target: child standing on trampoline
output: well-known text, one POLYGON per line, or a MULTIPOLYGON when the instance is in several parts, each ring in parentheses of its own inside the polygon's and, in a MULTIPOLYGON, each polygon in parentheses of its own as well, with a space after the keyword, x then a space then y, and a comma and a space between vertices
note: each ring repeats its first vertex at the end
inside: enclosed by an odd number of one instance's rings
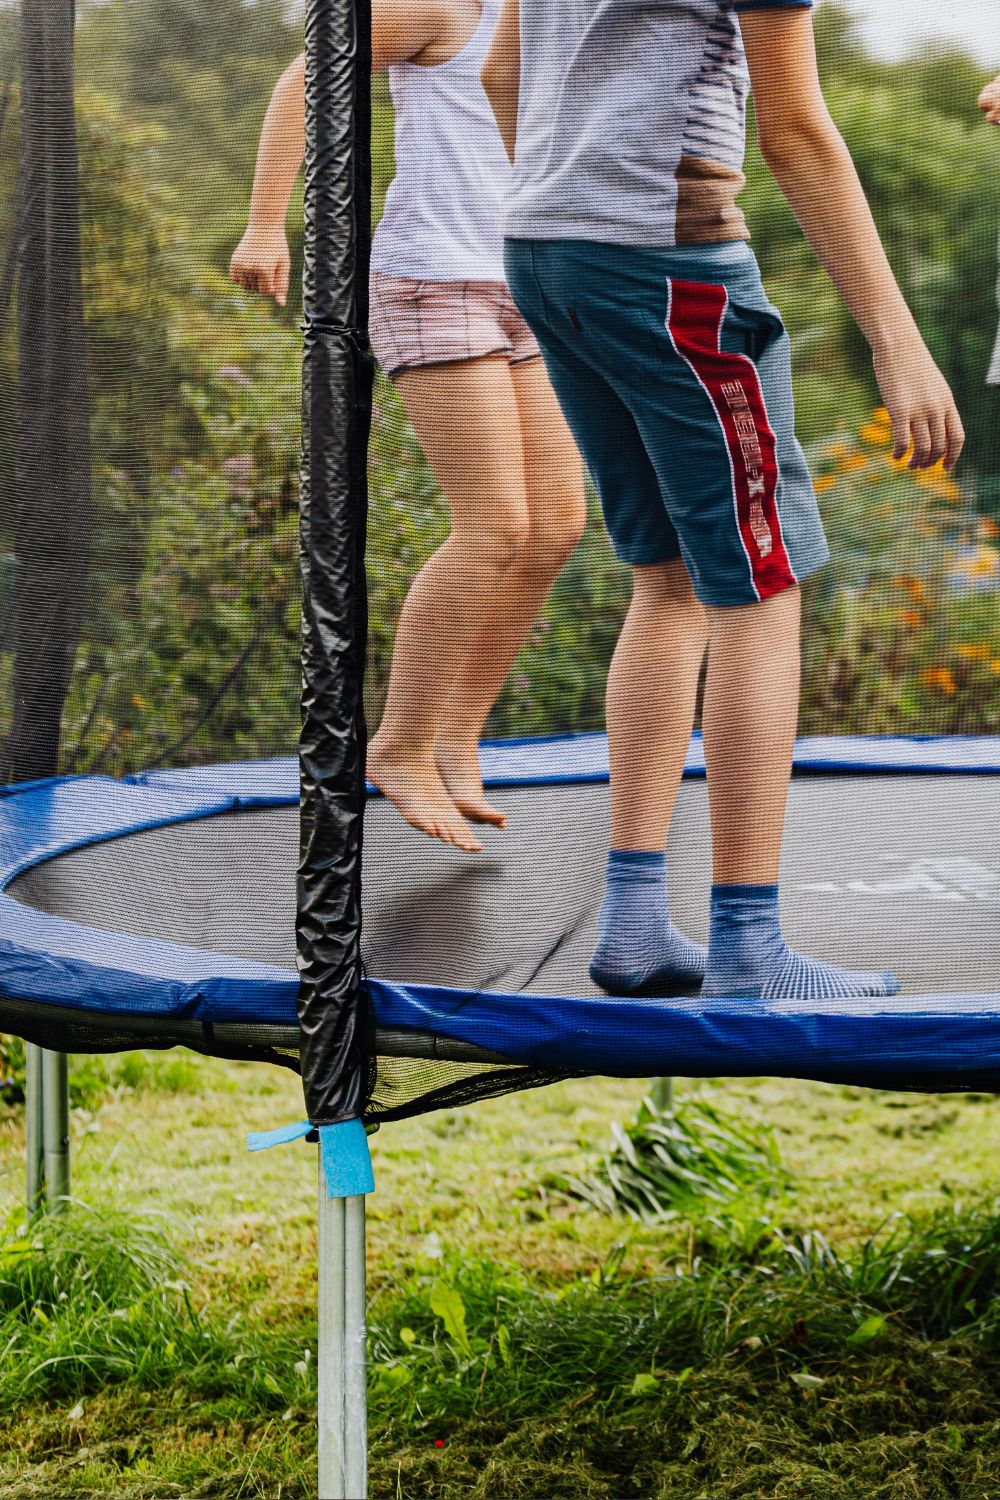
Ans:
MULTIPOLYGON (((532 336, 505 286, 499 210, 511 169, 479 76, 497 21, 499 0, 374 0, 372 35, 373 70, 388 69, 395 110, 395 175, 372 246, 371 335, 375 355, 400 392, 406 411, 452 512, 452 534, 420 571, 408 594, 397 629, 385 710, 368 750, 367 775, 416 828, 470 852, 481 848, 467 820, 503 825, 503 816, 485 800, 477 745, 489 712, 561 568, 580 538, 585 519, 582 466, 532 336)), ((297 58, 275 87, 262 132, 247 232, 232 258, 231 276, 246 289, 287 300, 290 261, 284 225, 294 184, 304 157, 304 58, 297 58)))
POLYGON ((893 421, 896 458, 912 448, 911 468, 956 462, 964 439, 958 412, 894 280, 849 154, 827 111, 818 79, 809 0, 573 0, 506 0, 483 78, 515 168, 505 213, 507 273, 515 299, 539 339, 554 386, 595 482, 616 551, 634 568, 634 596, 612 664, 606 701, 612 785, 612 847, 591 977, 614 993, 671 992, 702 979, 704 996, 785 999, 889 995, 899 988, 893 974, 854 972, 799 955, 785 944, 778 917, 779 864, 799 697, 799 582, 826 562, 828 551, 804 454, 795 440, 788 337, 766 295, 736 198, 742 187, 746 96, 752 80, 761 148, 770 169, 872 348, 876 377, 893 421), (708 650, 703 722, 712 833, 713 881, 708 955, 669 922, 664 849, 692 725, 700 668, 708 650))

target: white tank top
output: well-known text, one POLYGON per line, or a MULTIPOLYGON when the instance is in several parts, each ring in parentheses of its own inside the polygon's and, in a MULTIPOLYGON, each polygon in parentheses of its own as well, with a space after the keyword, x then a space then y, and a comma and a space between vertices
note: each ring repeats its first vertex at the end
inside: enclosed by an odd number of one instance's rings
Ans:
POLYGON ((395 175, 387 194, 384 213, 373 239, 371 268, 387 274, 437 281, 483 280, 504 281, 501 205, 512 173, 480 75, 500 15, 498 0, 484 0, 479 26, 464 48, 447 62, 431 67, 408 62, 389 67, 389 82, 395 113, 395 175))

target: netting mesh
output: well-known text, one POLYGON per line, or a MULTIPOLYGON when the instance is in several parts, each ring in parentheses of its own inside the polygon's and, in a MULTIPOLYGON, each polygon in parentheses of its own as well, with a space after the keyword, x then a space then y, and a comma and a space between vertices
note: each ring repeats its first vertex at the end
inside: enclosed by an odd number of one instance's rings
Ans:
MULTIPOLYGON (((302 119, 302 7, 269 0, 118 0, 57 6, 46 0, 0 2, 0 781, 17 784, 55 775, 109 775, 294 754, 299 730, 299 523, 302 189, 291 162, 302 119), (270 98, 271 178, 250 186, 270 98), (230 279, 230 258, 241 243, 243 286, 230 279)), ((411 56, 383 37, 373 89, 373 341, 380 360, 370 451, 368 714, 380 778, 411 817, 441 823, 438 772, 459 804, 478 801, 467 752, 477 734, 510 739, 604 730, 608 672, 633 591, 629 568, 615 555, 591 478, 580 490, 579 462, 529 334, 497 278, 502 152, 471 92, 497 20, 493 4, 463 7, 411 56)), ((865 345, 750 139, 742 204, 770 295, 791 335, 798 434, 808 457, 833 558, 804 588, 802 734, 1000 735, 1000 391, 986 381, 996 334, 997 139, 974 108, 984 69, 960 50, 882 61, 857 38, 847 8, 826 0, 815 13, 823 87, 856 161, 900 284, 961 408, 969 439, 960 470, 913 473, 891 457, 891 433, 865 345)), ((559 800, 525 799, 510 810, 506 834, 469 824, 487 851, 456 863, 380 803, 377 848, 365 863, 366 963, 374 977, 420 979, 531 992, 547 949, 563 954, 553 985, 583 994, 609 833, 605 811, 561 821, 559 800), (539 851, 530 896, 505 878, 505 839, 539 851), (503 933, 488 959, 469 964, 471 908, 477 925, 503 933)), ((294 966, 295 820, 282 816, 263 883, 259 837, 245 842, 238 819, 200 845, 196 869, 184 831, 164 827, 136 885, 127 857, 91 867, 105 906, 156 909, 155 935, 184 942, 217 891, 248 881, 244 928, 224 949, 294 966), (255 896, 265 883, 273 897, 266 916, 255 896)), ((546 1081, 520 1066, 395 1055, 372 1064, 370 1114, 385 1118, 546 1081)), ((29 1015, 12 1002, 7 1025, 64 1049, 155 1043, 126 1025, 29 1015)), ((291 1054, 291 1046, 236 1031, 223 1039, 164 1032, 157 1038, 242 1055, 291 1054)), ((1000 866, 977 852, 977 898, 996 911, 1000 866)), ((939 871, 937 891, 912 888, 913 902, 952 899, 939 871)), ((690 832, 707 870, 707 831, 690 832)))

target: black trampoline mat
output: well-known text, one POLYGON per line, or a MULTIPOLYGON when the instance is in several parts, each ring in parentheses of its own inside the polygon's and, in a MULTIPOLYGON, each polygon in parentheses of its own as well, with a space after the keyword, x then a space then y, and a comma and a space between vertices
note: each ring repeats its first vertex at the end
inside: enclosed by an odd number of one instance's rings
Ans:
MULTIPOLYGON (((840 776, 801 777, 792 783, 783 866, 783 914, 788 939, 817 956, 860 967, 893 967, 909 993, 1000 991, 1000 786, 989 776, 840 776)), ((373 977, 498 990, 593 994, 586 972, 601 898, 608 829, 607 786, 583 785, 497 791, 494 799, 509 813, 506 832, 484 831, 485 854, 464 856, 411 831, 388 804, 374 800, 367 811, 364 868, 364 964, 373 977)), ((8 892, 27 905, 106 930, 165 939, 294 968, 294 905, 299 813, 290 807, 237 812, 141 832, 57 857, 18 878, 8 892)), ((684 782, 669 843, 672 913, 684 932, 705 940, 710 873, 705 782, 684 782)))

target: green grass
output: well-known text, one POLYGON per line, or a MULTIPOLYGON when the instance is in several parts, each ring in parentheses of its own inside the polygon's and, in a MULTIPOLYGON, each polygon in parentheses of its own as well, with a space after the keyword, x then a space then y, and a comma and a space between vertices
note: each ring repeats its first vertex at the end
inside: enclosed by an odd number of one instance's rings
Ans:
POLYGON ((659 1108, 651 1097, 644 1098, 633 1120, 612 1125, 613 1143, 596 1170, 583 1177, 562 1178, 553 1173, 551 1183, 607 1214, 622 1213, 636 1219, 661 1222, 682 1210, 695 1215, 712 1202, 726 1202, 742 1195, 768 1194, 782 1182, 783 1172, 773 1131, 725 1112, 699 1096, 676 1107, 659 1108))
MULTIPOLYGON (((680 1088, 683 1161, 693 1163, 699 1115, 720 1128, 713 1151, 721 1197, 682 1195, 657 1222, 597 1210, 558 1184, 600 1173, 615 1123, 633 1118, 643 1084, 585 1080, 387 1129, 373 1140, 378 1190, 370 1204, 372 1495, 414 1500, 556 1496, 728 1500, 769 1496, 822 1500, 975 1500, 1000 1494, 1000 1229, 993 1202, 997 1103, 978 1096, 930 1099, 762 1080, 680 1088)), ((0 1255, 0 1487, 9 1500, 202 1497, 314 1500, 314 1153, 306 1146, 247 1157, 242 1131, 300 1114, 296 1081, 274 1070, 186 1059, 191 1076, 161 1070, 163 1059, 88 1061, 86 1103, 74 1106, 74 1192, 81 1205, 53 1224, 19 1226, 21 1112, 0 1112, 0 1184, 10 1217, 0 1255)))

